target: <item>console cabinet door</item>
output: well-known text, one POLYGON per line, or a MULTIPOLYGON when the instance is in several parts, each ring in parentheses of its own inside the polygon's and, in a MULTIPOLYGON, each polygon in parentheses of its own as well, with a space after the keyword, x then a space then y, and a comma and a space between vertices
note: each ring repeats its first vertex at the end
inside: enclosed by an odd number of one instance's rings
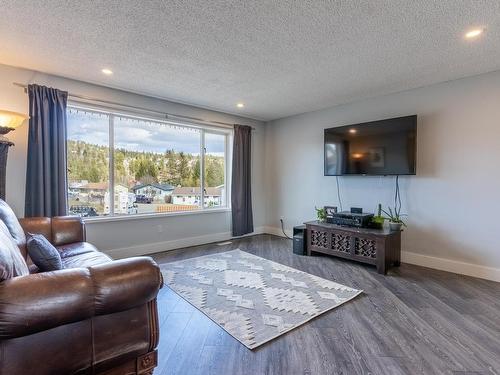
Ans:
POLYGON ((373 236, 357 235, 354 242, 354 247, 353 258, 362 262, 372 264, 377 264, 377 259, 384 255, 380 253, 383 252, 384 245, 384 239, 380 237, 373 236))
POLYGON ((317 226, 308 226, 307 229, 308 245, 309 243, 308 250, 309 253, 309 247, 313 251, 317 251, 322 252, 327 251, 330 247, 330 240, 329 231, 321 227, 317 226))

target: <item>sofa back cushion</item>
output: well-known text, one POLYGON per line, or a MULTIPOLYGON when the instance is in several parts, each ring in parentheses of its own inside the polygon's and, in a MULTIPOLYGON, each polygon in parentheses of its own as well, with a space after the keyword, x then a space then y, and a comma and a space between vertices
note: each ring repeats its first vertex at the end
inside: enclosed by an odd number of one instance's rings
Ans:
POLYGON ((29 271, 25 260, 22 256, 18 247, 11 235, 6 225, 0 220, 0 282, 7 279, 18 276, 28 275, 29 271))
POLYGON ((7 228, 11 236, 19 248, 25 260, 27 256, 26 242, 26 238, 25 233, 18 220, 15 214, 8 204, 0 198, 0 221, 2 221, 7 228))

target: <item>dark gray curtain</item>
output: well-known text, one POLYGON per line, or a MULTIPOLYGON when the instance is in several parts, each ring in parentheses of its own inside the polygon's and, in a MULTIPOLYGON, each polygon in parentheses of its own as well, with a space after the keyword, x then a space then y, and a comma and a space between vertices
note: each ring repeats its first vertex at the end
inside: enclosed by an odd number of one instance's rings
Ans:
POLYGON ((252 208, 251 185, 251 126, 235 125, 234 128, 232 170, 231 201, 232 205, 232 228, 233 236, 239 236, 253 232, 253 217, 252 208))
POLYGON ((67 189, 66 174, 67 170, 66 157, 66 119, 67 93, 56 89, 35 85, 28 85, 29 113, 30 117, 29 124, 26 184, 25 217, 66 215, 67 189))

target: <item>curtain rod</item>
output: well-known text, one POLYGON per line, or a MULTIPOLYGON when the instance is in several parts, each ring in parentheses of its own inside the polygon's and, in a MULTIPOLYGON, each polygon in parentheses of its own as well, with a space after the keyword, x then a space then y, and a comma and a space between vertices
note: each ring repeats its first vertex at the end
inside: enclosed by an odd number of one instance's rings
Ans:
MULTIPOLYGON (((158 114, 168 120, 169 119, 174 118, 191 121, 195 121, 205 123, 214 124, 218 126, 229 128, 233 128, 234 124, 223 122, 210 120, 206 120, 199 118, 189 116, 181 115, 153 110, 147 108, 129 105, 111 101, 80 95, 68 93, 68 97, 93 102, 101 103, 109 105, 116 106, 124 108, 128 108, 145 112, 158 114)), ((13 82, 13 85, 23 88, 26 94, 28 86, 24 84, 13 82)), ((252 130, 256 130, 254 127, 250 126, 252 130)))

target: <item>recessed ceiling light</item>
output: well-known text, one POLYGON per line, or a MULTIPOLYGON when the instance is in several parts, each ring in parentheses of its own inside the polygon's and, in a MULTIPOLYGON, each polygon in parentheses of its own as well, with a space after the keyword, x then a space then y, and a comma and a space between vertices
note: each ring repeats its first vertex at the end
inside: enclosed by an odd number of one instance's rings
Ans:
POLYGON ((358 133, 357 132, 357 130, 355 129, 351 129, 348 131, 352 134, 358 133))
POLYGON ((465 34, 465 38, 468 39, 473 39, 479 36, 483 33, 484 29, 474 29, 469 31, 465 34))
POLYGON ((237 103, 236 107, 237 106, 239 108, 244 108, 244 103, 237 103))
POLYGON ((114 73, 109 69, 105 68, 101 70, 102 73, 106 75, 111 75, 114 73))

